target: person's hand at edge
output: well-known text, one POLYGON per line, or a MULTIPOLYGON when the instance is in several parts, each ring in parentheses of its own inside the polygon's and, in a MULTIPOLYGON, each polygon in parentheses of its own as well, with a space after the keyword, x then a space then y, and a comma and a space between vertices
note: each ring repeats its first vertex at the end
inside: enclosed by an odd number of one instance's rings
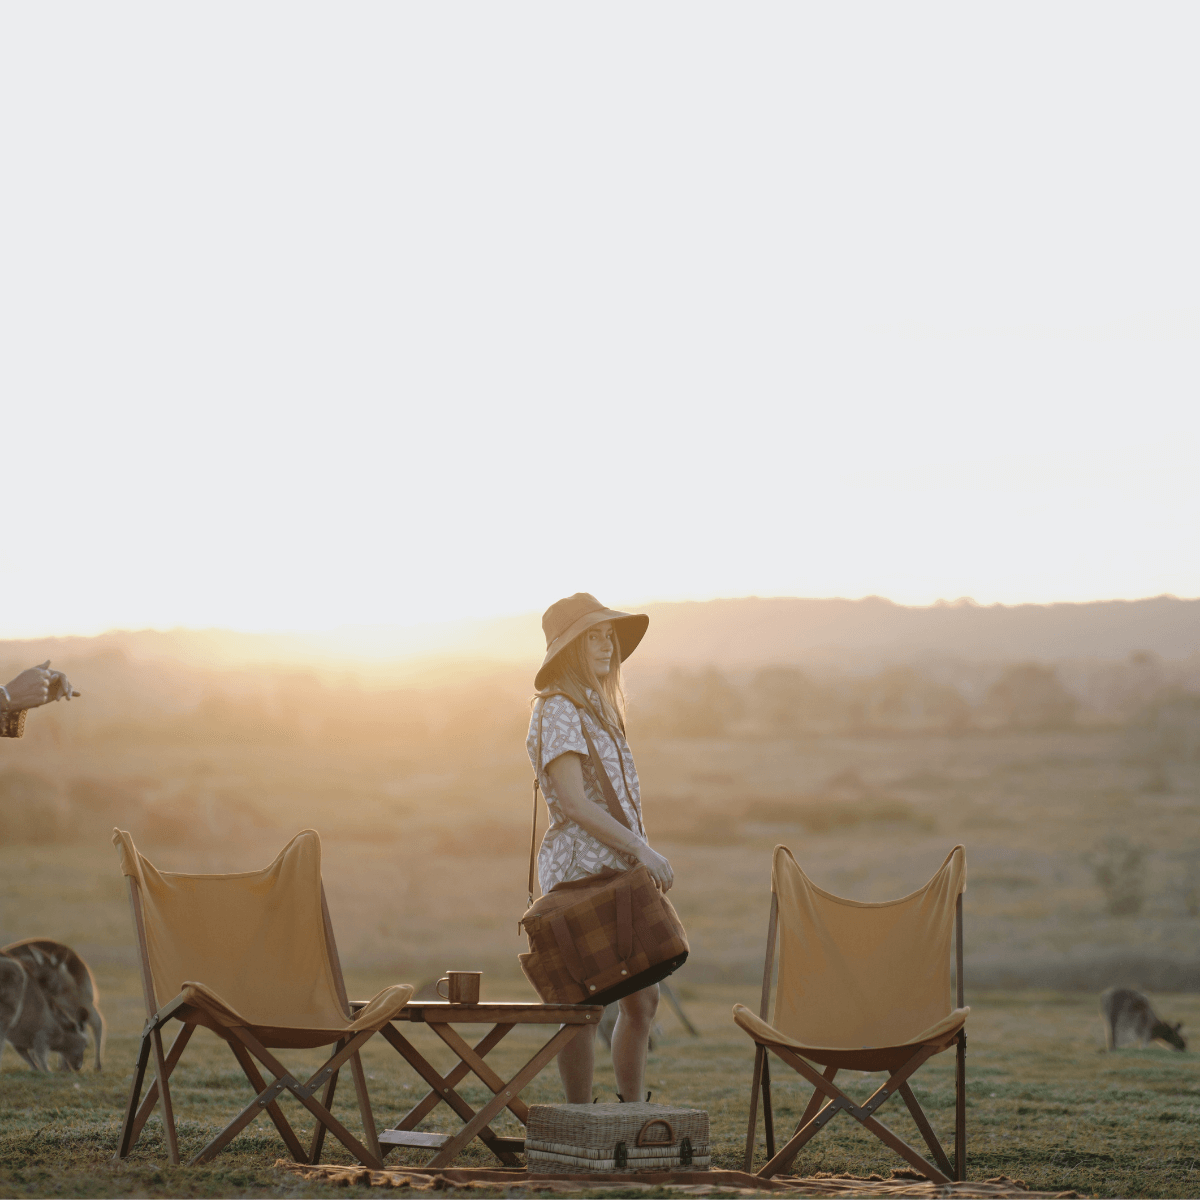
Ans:
POLYGON ((0 692, 0 706, 9 711, 15 711, 38 707, 64 695, 68 697, 80 694, 73 692, 68 680, 62 673, 49 670, 50 659, 42 664, 23 671, 4 687, 8 697, 7 704, 0 692))
POLYGON ((49 693, 50 699, 56 701, 65 698, 68 702, 74 697, 79 697, 81 693, 74 690, 65 674, 59 671, 50 671, 49 693))

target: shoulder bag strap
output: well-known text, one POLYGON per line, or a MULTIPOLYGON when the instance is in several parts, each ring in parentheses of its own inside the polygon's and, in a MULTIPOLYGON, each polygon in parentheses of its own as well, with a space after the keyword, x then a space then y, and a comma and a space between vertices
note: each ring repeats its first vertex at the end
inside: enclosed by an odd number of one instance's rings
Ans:
POLYGON ((536 845, 536 829, 538 810, 538 797, 540 789, 540 779, 542 748, 542 720, 545 700, 549 697, 543 697, 539 702, 532 799, 533 803, 531 837, 528 876, 528 906, 532 907, 534 900, 536 845))
POLYGON ((530 851, 527 886, 528 904, 531 908, 534 901, 534 890, 536 878, 535 864, 537 847, 536 832, 538 809, 538 798, 540 790, 540 774, 542 767, 542 738, 544 706, 545 701, 554 695, 563 695, 566 699, 565 693, 547 693, 539 699, 532 799, 533 803, 530 851))
MULTIPOLYGON (((632 833, 638 834, 630 824, 621 806, 605 767, 584 724, 581 715, 581 727, 605 802, 611 816, 632 833)), ((620 747, 616 746, 618 754, 620 756, 620 747)))

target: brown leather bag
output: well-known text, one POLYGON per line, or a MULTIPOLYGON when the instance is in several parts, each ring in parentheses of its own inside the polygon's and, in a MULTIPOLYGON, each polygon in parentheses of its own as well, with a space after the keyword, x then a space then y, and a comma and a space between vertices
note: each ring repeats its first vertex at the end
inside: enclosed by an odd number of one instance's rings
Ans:
MULTIPOLYGON (((529 952, 518 956, 522 969, 544 1003, 608 1003, 658 982, 685 963, 689 950, 685 931, 672 904, 655 884, 647 868, 639 864, 627 870, 608 869, 583 879, 558 884, 534 903, 532 899, 536 838, 538 771, 534 773, 534 835, 531 839, 529 886, 531 904, 519 923, 528 936, 529 952)), ((585 726, 583 732, 610 815, 633 832, 585 726)), ((541 715, 539 711, 537 768, 541 757, 541 715)))

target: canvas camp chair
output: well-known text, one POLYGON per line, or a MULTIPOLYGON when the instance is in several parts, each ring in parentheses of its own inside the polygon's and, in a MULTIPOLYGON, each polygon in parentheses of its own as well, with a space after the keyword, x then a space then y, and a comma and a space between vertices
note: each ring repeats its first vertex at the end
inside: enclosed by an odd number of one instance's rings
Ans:
POLYGON ((756 1047, 744 1170, 752 1170, 760 1091, 762 1097, 768 1161, 757 1173, 766 1178, 789 1169, 800 1149, 843 1109, 930 1180, 940 1184, 965 1179, 965 1022, 970 1010, 963 1005, 962 895, 966 878, 965 849, 955 846, 928 884, 900 900, 867 904, 837 897, 813 885, 787 848, 778 845, 773 855, 771 908, 759 1015, 738 1004, 733 1019, 754 1040, 756 1047), (907 1081, 920 1066, 952 1045, 957 1045, 954 1166, 950 1163, 907 1081), (800 1074, 815 1089, 792 1138, 775 1152, 768 1050, 800 1074), (935 1162, 930 1162, 874 1117, 877 1109, 896 1092, 902 1097, 935 1162), (833 1083, 841 1069, 888 1073, 888 1078, 863 1104, 857 1104, 833 1083), (778 951, 778 977, 773 1019, 767 1017, 776 947, 778 951), (954 930, 957 1001, 951 1004, 951 944, 954 930))
POLYGON ((320 836, 307 829, 294 837, 266 869, 238 874, 200 875, 160 872, 138 852, 129 834, 115 829, 113 837, 128 884, 138 944, 147 1015, 116 1158, 128 1156, 156 1104, 160 1102, 170 1162, 180 1162, 169 1080, 197 1026, 205 1027, 226 1041, 257 1095, 190 1163, 207 1162, 265 1110, 296 1161, 319 1162, 327 1129, 364 1165, 380 1170, 382 1159, 359 1053, 363 1044, 402 1010, 414 990, 405 984, 386 988, 351 1016, 321 878, 320 836), (367 1146, 330 1113, 339 1070, 348 1061, 351 1065, 367 1146), (317 1072, 302 1084, 270 1051, 274 1048, 309 1049, 333 1046, 333 1053, 317 1072), (306 1152, 276 1101, 286 1090, 316 1117, 310 1149, 306 1152), (161 1029, 171 1019, 183 1025, 168 1052, 164 1054, 161 1029), (139 1107, 142 1083, 152 1053, 156 1078, 139 1107), (254 1059, 267 1069, 272 1082, 266 1083, 254 1059), (324 1085, 323 1102, 314 1097, 324 1085))

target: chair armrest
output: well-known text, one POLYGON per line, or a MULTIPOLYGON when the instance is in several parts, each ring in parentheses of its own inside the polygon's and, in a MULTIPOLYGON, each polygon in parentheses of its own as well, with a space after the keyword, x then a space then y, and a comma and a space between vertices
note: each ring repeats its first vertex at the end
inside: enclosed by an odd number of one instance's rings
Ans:
POLYGON ((182 993, 181 993, 159 1009, 152 1018, 148 1018, 145 1024, 144 1033, 148 1032, 154 1028, 160 1027, 173 1017, 176 1011, 187 1003, 182 993))

